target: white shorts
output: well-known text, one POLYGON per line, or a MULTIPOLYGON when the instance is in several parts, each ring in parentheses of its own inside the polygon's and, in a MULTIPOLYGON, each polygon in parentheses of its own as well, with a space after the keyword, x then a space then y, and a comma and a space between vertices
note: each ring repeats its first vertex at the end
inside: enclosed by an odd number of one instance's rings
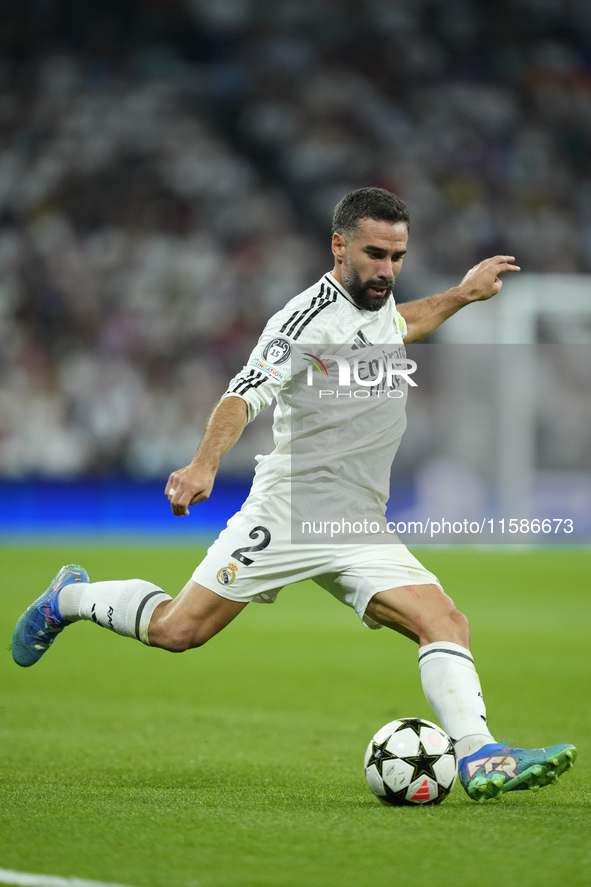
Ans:
POLYGON ((382 544, 292 544, 290 521, 282 497, 268 498, 273 504, 272 510, 256 497, 249 497, 242 510, 234 515, 192 575, 193 580, 227 599, 242 602, 273 603, 281 589, 289 584, 311 579, 343 603, 353 608, 364 624, 373 629, 382 627, 364 613, 370 600, 379 591, 411 584, 440 584, 437 578, 422 566, 402 543, 382 544))

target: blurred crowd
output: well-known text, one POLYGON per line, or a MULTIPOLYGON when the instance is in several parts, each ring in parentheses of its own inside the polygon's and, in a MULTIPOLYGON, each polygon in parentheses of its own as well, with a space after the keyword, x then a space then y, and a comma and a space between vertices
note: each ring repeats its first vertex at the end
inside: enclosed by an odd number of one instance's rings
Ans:
MULTIPOLYGON (((368 0, 364 4, 302 0, 168 0, 17 3, 5 7, 0 36, 0 475, 66 477, 128 473, 138 477, 162 477, 190 459, 209 411, 246 358, 269 315, 331 267, 329 227, 333 205, 351 188, 374 184, 396 191, 409 203, 412 245, 400 281, 399 298, 420 298, 429 274, 461 275, 478 260, 496 253, 514 254, 526 272, 591 272, 591 5, 585 0, 447 0, 368 0)), ((226 472, 251 472, 253 451, 270 449, 269 415, 254 424, 224 464, 226 472)))

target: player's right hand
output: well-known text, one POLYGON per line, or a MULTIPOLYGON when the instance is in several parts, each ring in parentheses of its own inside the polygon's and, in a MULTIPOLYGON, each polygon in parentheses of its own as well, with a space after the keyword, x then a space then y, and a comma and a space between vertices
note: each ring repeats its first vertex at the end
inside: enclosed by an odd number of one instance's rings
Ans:
POLYGON ((208 499, 211 493, 215 478, 215 472, 203 466, 198 461, 171 473, 164 492, 169 500, 172 512, 176 516, 184 516, 189 515, 189 506, 197 504, 208 499))
POLYGON ((512 256, 495 256, 481 262, 468 271, 458 288, 469 302, 487 300, 499 292, 503 284, 498 275, 507 272, 520 272, 520 267, 514 264, 516 258, 512 256))

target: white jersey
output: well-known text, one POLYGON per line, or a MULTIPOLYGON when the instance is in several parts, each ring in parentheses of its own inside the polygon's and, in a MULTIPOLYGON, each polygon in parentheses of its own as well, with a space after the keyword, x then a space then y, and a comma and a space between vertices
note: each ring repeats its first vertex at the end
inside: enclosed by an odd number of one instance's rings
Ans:
MULTIPOLYGON (((224 396, 238 396, 247 403, 249 423, 275 399, 277 404, 274 414, 273 432, 275 448, 269 455, 256 457, 257 465, 250 501, 262 501, 271 488, 291 481, 292 397, 292 359, 294 346, 335 345, 348 345, 362 349, 370 345, 395 345, 399 357, 404 355, 403 339, 406 334, 406 325, 392 298, 378 311, 360 309, 333 276, 327 273, 318 282, 291 300, 269 320, 245 367, 232 379, 224 396)), ((383 513, 388 496, 390 466, 406 424, 403 407, 402 412, 388 435, 375 434, 376 470, 363 479, 364 492, 372 491, 371 497, 383 513)), ((369 446, 363 453, 363 463, 372 465, 371 436, 369 446)))

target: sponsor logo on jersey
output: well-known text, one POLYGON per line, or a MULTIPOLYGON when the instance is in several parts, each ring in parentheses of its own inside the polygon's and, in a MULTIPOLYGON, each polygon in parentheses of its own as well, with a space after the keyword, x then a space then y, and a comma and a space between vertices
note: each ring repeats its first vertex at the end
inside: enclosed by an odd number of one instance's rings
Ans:
POLYGON ((488 756, 467 763, 468 774, 471 779, 480 768, 483 768, 486 775, 490 774, 492 771, 504 773, 509 779, 515 778, 517 774, 516 770, 517 764, 515 757, 511 756, 495 756, 488 756))
POLYGON ((232 584, 236 577, 236 572, 232 567, 228 566, 219 570, 216 577, 218 582, 222 585, 226 586, 232 584))
POLYGON ((288 360, 291 354, 291 345, 286 339, 280 338, 275 338, 266 345, 263 352, 263 358, 270 363, 276 365, 282 364, 288 360))
POLYGON ((284 374, 263 361, 254 358, 250 361, 249 366, 255 367, 259 370, 264 373, 268 376, 279 381, 280 381, 284 378, 284 374))

